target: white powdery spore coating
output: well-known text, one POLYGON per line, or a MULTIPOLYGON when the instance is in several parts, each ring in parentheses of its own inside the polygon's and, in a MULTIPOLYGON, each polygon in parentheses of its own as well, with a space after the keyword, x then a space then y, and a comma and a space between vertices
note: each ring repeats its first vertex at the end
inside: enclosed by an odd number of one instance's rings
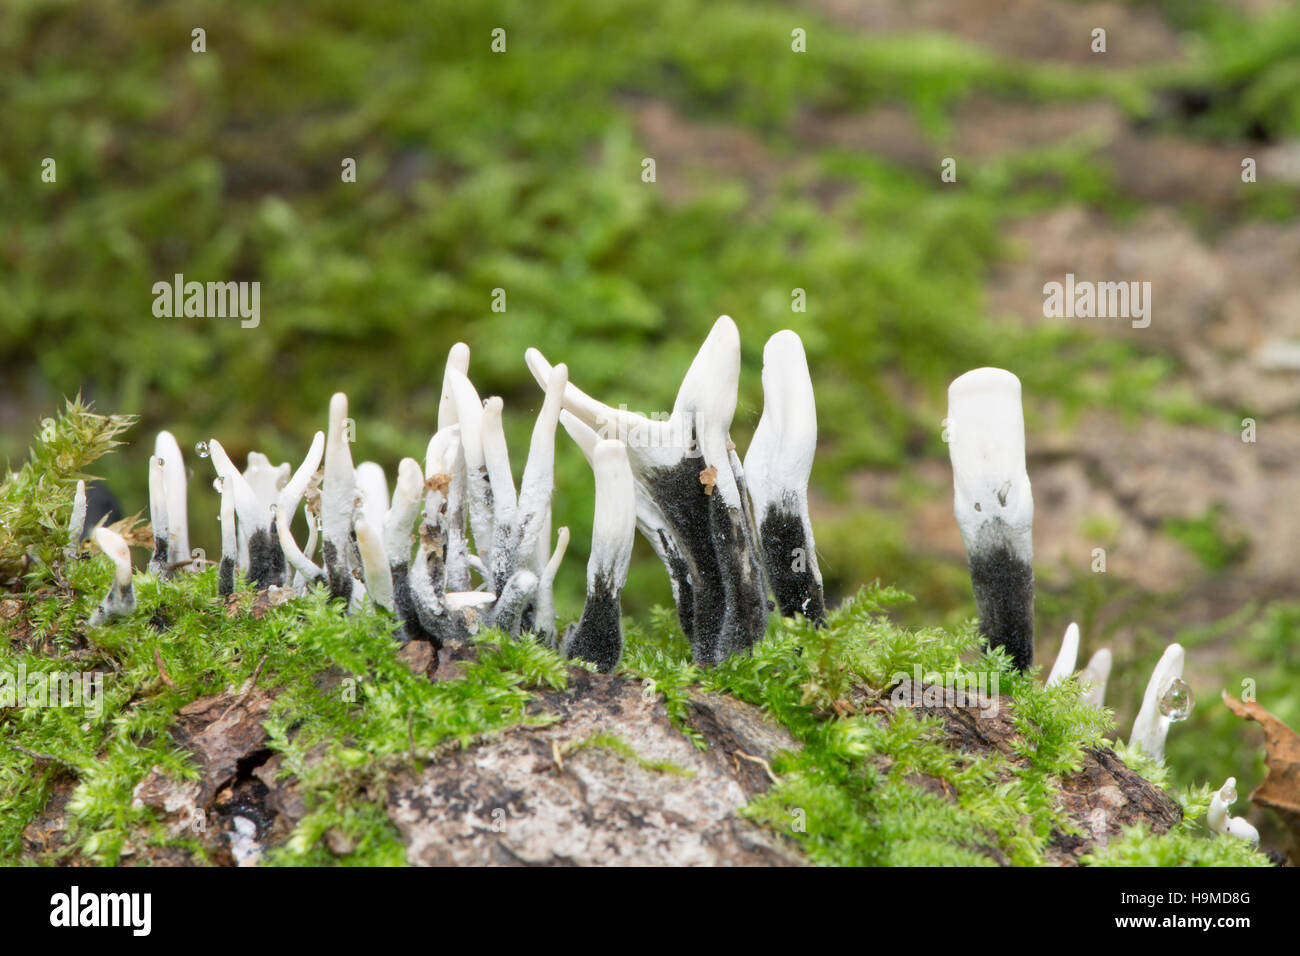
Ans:
POLYGON ((763 411, 744 460, 744 469, 756 516, 762 516, 769 504, 780 503, 787 492, 801 501, 805 500, 817 442, 817 421, 814 394, 803 345, 798 335, 788 329, 772 336, 765 345, 762 378, 764 400, 763 411))
POLYGON ((68 560, 75 558, 80 550, 80 545, 87 512, 87 501, 85 484, 84 480, 78 480, 76 487, 72 512, 69 522, 67 544, 65 548, 65 555, 68 560))
POLYGON ((1076 665, 1080 638, 1080 633, 1077 623, 1071 622, 1063 638, 1061 647, 1053 667, 1045 683, 1048 688, 1064 680, 1072 674, 1076 665))
POLYGON ((1135 720, 1129 740, 1130 746, 1137 746, 1154 759, 1163 760, 1165 742, 1172 719, 1160 711, 1160 698, 1173 682, 1182 676, 1185 654, 1180 644, 1174 643, 1169 645, 1156 666, 1146 688, 1140 710, 1135 720))
POLYGON ((336 560, 346 565, 346 548, 352 525, 355 489, 355 475, 348 438, 345 432, 348 409, 346 394, 337 393, 331 398, 328 431, 326 441, 324 476, 322 487, 322 529, 324 540, 336 549, 336 560))
POLYGON ((365 517, 358 517, 355 523, 355 528, 358 550, 362 559, 365 589, 374 603, 390 611, 393 610, 393 586, 390 568, 380 533, 371 526, 365 517))
POLYGON ((188 533, 187 476, 183 458, 178 442, 170 432, 165 430, 158 433, 155 442, 155 455, 163 460, 169 551, 173 562, 188 558, 190 554, 188 533))
POLYGON ((596 446, 593 457, 593 469, 595 477, 595 499, 592 548, 588 566, 588 589, 595 586, 599 577, 609 577, 620 590, 626 582, 636 526, 635 491, 626 449, 622 442, 615 440, 602 440, 596 446))
POLYGON ((390 507, 386 516, 383 531, 384 548, 391 566, 409 562, 412 548, 412 530, 419 512, 424 486, 423 473, 418 463, 413 458, 403 458, 399 464, 397 478, 390 507))
POLYGON ((126 590, 132 586, 132 569, 129 549, 122 536, 106 527, 97 527, 93 533, 94 541, 115 566, 114 582, 119 589, 126 590))
POLYGON ((1095 652, 1081 674, 1079 682, 1083 692, 1083 699, 1086 704, 1097 707, 1103 706, 1108 679, 1112 665, 1112 652, 1105 647, 1095 652))
POLYGON ((362 513, 373 529, 383 528, 389 505, 389 492, 387 478, 382 465, 372 461, 366 461, 357 465, 355 470, 356 484, 362 500, 362 513))
POLYGON ((968 550, 975 544, 981 526, 999 519, 1005 526, 1004 540, 1017 557, 1029 564, 1032 560, 1033 500, 1025 462, 1025 440, 1020 380, 1012 373, 996 368, 978 368, 959 377, 949 387, 949 407, 946 428, 954 479, 954 513, 968 550))

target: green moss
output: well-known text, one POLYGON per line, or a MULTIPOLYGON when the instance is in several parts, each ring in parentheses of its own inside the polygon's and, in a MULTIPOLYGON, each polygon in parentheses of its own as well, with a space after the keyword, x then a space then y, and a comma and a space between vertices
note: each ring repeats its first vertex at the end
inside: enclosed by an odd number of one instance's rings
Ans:
MULTIPOLYGON (((908 599, 897 590, 879 587, 865 590, 832 614, 825 630, 791 620, 774 622, 751 658, 734 658, 704 673, 689 667, 689 649, 670 616, 661 614, 651 635, 632 633, 623 670, 655 681, 655 688, 683 700, 689 681, 704 690, 728 693, 761 707, 800 740, 802 748, 772 761, 778 782, 745 809, 751 818, 794 836, 816 862, 836 865, 1041 864, 1054 828, 1070 833, 1076 828, 1054 805, 1060 777, 1080 768, 1085 747, 1102 745, 1113 720, 1109 712, 1082 705, 1073 679, 1046 690, 1035 677, 1013 673, 1003 653, 980 653, 974 625, 953 629, 896 627, 883 614, 908 599), (897 673, 911 674, 916 666, 925 674, 997 674, 1001 691, 1010 698, 1017 739, 1012 760, 993 752, 970 755, 948 747, 940 721, 901 708, 885 720, 855 697, 854 688, 886 692, 897 673)), ((1129 756, 1141 769, 1163 783, 1165 771, 1139 755, 1129 756)), ((1206 834, 1189 831, 1183 843, 1211 842, 1206 834)))
POLYGON ((267 725, 272 750, 284 755, 286 768, 300 779, 310 813, 276 858, 277 863, 317 860, 316 836, 335 826, 355 838, 360 861, 392 862, 396 832, 367 806, 366 786, 446 746, 460 747, 507 727, 544 720, 526 713, 532 687, 563 688, 568 668, 557 655, 532 640, 516 641, 495 633, 458 680, 433 683, 413 674, 395 655, 395 620, 383 612, 343 615, 319 593, 268 610, 259 622, 246 614, 231 617, 217 595, 214 569, 162 583, 137 574, 138 609, 130 618, 84 632, 93 652, 89 658, 53 659, 26 649, 38 636, 67 647, 112 576, 107 558, 95 557, 67 569, 72 592, 36 594, 26 616, 33 625, 18 648, 8 639, 0 648, 0 670, 106 669, 102 714, 88 719, 80 708, 34 707, 6 711, 0 725, 0 859, 15 860, 22 830, 48 796, 52 768, 34 774, 36 759, 7 745, 16 743, 35 753, 54 757, 78 779, 67 810, 71 845, 61 853, 79 852, 106 864, 116 862, 134 831, 152 821, 152 810, 131 807, 132 791, 154 765, 179 778, 194 777, 195 769, 167 732, 178 709, 195 698, 242 685, 260 664, 259 684, 275 696, 267 725), (174 687, 162 682, 154 654, 162 660, 174 687), (153 623, 157 614, 167 623, 160 630, 153 623))
MULTIPOLYGON (((192 699, 242 685, 253 673, 274 698, 267 724, 270 750, 283 756, 282 774, 295 776, 309 810, 285 844, 270 852, 268 864, 389 864, 402 862, 404 849, 379 797, 395 774, 509 727, 552 719, 528 712, 533 689, 565 687, 568 666, 536 642, 484 633, 476 662, 462 664, 463 676, 430 684, 395 657, 394 619, 379 610, 343 615, 319 592, 267 610, 261 619, 231 614, 215 594, 214 570, 162 583, 137 575, 139 607, 131 617, 85 633, 93 655, 75 666, 106 668, 102 714, 92 717, 68 707, 7 710, 0 728, 0 859, 19 861, 21 832, 49 798, 54 766, 11 745, 53 758, 77 780, 66 811, 70 841, 55 857, 77 853, 102 863, 122 862, 125 850, 146 845, 196 848, 195 840, 168 836, 153 809, 132 806, 132 790, 155 765, 176 778, 193 778, 196 769, 167 733, 178 709, 192 699), (174 685, 161 680, 155 651, 174 685)), ((1099 742, 1110 715, 1081 705, 1072 681, 1046 691, 1032 678, 1013 674, 1003 653, 978 653, 975 627, 900 629, 883 615, 907 597, 893 589, 874 587, 834 611, 825 630, 794 621, 775 621, 751 658, 735 658, 704 673, 695 668, 670 612, 657 611, 648 634, 629 626, 624 673, 653 681, 679 726, 685 725, 690 692, 725 692, 761 707, 802 742, 802 749, 773 760, 777 783, 745 809, 750 818, 794 835, 816 862, 841 864, 1040 863, 1053 828, 1070 828, 1053 803, 1058 778, 1079 765, 1083 747, 1099 742), (948 748, 938 722, 903 709, 884 720, 859 696, 862 687, 880 693, 916 666, 926 673, 995 673, 1012 701, 1019 738, 1014 761, 994 753, 969 755, 948 748)), ((106 558, 77 561, 68 570, 69 592, 30 595, 23 641, 4 641, 0 668, 54 669, 70 665, 29 649, 38 636, 66 649, 112 574, 106 558)), ((597 734, 575 745, 604 747, 657 772, 680 773, 682 768, 646 760, 613 735, 597 734)), ((1229 859, 1193 829, 1176 837, 1178 854, 1211 861, 1229 859)), ((1128 859, 1118 849, 1098 863, 1128 859)))
POLYGON ((43 421, 26 463, 0 481, 0 586, 12 581, 32 563, 47 574, 68 541, 68 528, 77 481, 93 478, 84 470, 122 442, 118 440, 134 421, 133 416, 94 414, 80 396, 67 401, 63 413, 43 421))

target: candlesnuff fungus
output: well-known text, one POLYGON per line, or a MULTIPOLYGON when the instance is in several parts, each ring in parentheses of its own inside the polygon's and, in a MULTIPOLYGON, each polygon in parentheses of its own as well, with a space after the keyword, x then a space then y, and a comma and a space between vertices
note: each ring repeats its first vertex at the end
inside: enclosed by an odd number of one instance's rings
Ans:
POLYGON ((1181 680, 1184 661, 1184 651, 1180 644, 1174 643, 1169 645, 1158 662, 1147 685, 1140 710, 1135 720, 1129 739, 1130 746, 1136 746, 1157 761, 1163 760, 1166 737, 1172 721, 1186 718, 1187 712, 1172 706, 1168 695, 1178 692, 1185 687, 1181 680))
POLYGON ((344 393, 336 393, 331 397, 324 460, 324 475, 321 493, 322 547, 324 565, 332 597, 339 597, 350 600, 355 581, 351 573, 352 529, 355 506, 356 482, 347 429, 348 398, 344 393))
POLYGON ((166 579, 170 574, 167 499, 165 490, 163 460, 156 455, 150 458, 148 486, 149 491, 151 528, 154 541, 154 551, 148 566, 148 571, 160 579, 166 579))
POLYGON ((1067 678, 1073 673, 1077 659, 1080 635, 1077 623, 1071 622, 1068 626, 1055 662, 1049 675, 1045 682, 1045 686, 1052 686, 1067 678))
POLYGON ((231 492, 236 518, 238 566, 246 569, 250 581, 257 587, 283 586, 286 582, 286 567, 285 556, 278 539, 272 532, 272 514, 278 494, 278 485, 288 478, 288 464, 273 469, 266 457, 255 452, 249 455, 249 468, 244 474, 239 472, 217 439, 207 441, 211 458, 222 486, 222 493, 231 492))
POLYGON ((424 493, 424 477, 420 465, 413 458, 404 458, 399 462, 397 478, 390 505, 384 517, 383 532, 383 547, 392 585, 394 609, 406 624, 405 635, 408 639, 421 637, 417 615, 410 592, 409 576, 412 551, 412 532, 419 514, 424 493))
POLYGON ((389 497, 387 479, 382 466, 375 462, 365 461, 356 466, 355 475, 357 490, 360 497, 360 512, 374 529, 382 528, 389 505, 389 497))
POLYGON ((1226 833, 1255 845, 1259 843, 1259 831, 1243 818, 1230 816, 1227 809, 1237 800, 1236 779, 1230 776, 1221 788, 1213 794, 1207 814, 1207 823, 1213 832, 1222 834, 1226 833))
MULTIPOLYGON (((740 358, 739 334, 734 322, 726 316, 719 317, 684 377, 669 419, 657 420, 603 404, 569 383, 564 390, 564 409, 601 438, 620 439, 625 444, 637 498, 635 519, 668 570, 678 604, 679 618, 698 664, 718 663, 731 653, 747 650, 763 635, 768 611, 764 573, 748 510, 735 471, 733 449, 728 433, 736 407, 740 358)), ((540 387, 547 388, 553 367, 537 349, 528 349, 525 359, 540 387)))
POLYGON ((394 611, 393 584, 390 568, 381 535, 373 529, 366 517, 360 516, 355 520, 354 529, 364 574, 365 590, 375 604, 389 611, 394 611))
MULTIPOLYGON (((1079 675, 1079 686, 1083 702, 1094 707, 1103 707, 1106 686, 1111 667, 1112 656, 1110 650, 1103 648, 1094 653, 1088 664, 1079 675)), ((1073 622, 1067 628, 1061 647, 1053 667, 1045 683, 1049 687, 1067 678, 1073 671, 1076 664, 1080 639, 1078 624, 1073 622)))
POLYGON ((1096 707, 1103 707, 1106 689, 1112 663, 1112 652, 1107 648, 1102 648, 1095 652, 1080 675, 1079 682, 1083 692, 1083 699, 1086 704, 1096 707))
POLYGON ((620 594, 626 582, 636 526, 635 490, 626 447, 621 441, 610 439, 597 442, 591 456, 595 482, 595 498, 592 545, 587 571, 587 590, 583 612, 579 622, 568 629, 562 642, 562 652, 569 657, 578 657, 596 664, 600 672, 612 672, 621 655, 623 641, 621 623, 620 594))
POLYGON ((188 532, 187 474, 179 445, 171 432, 159 431, 155 439, 154 455, 162 460, 164 497, 167 519, 167 542, 172 569, 189 567, 191 559, 188 532))
POLYGON ((136 607, 136 598, 133 587, 131 559, 128 547, 121 535, 105 527, 97 527, 92 534, 94 541, 113 563, 115 568, 114 578, 108 592, 89 619, 90 626, 100 626, 114 619, 132 613, 136 607))
MULTIPOLYGON (((445 388, 450 395, 450 408, 454 410, 455 419, 453 423, 458 426, 459 442, 462 451, 465 471, 465 490, 464 499, 468 514, 468 521, 479 556, 486 566, 490 566, 491 557, 490 553, 493 531, 493 493, 484 458, 482 435, 483 405, 476 391, 465 374, 452 365, 450 357, 444 380, 445 388)), ((440 427, 439 434, 445 429, 440 427)))
POLYGON ((553 367, 547 383, 545 399, 536 419, 517 499, 516 526, 508 537, 497 538, 514 558, 516 566, 535 577, 534 597, 525 609, 521 622, 522 629, 531 631, 548 640, 555 634, 553 592, 554 570, 548 577, 547 570, 552 560, 551 535, 554 480, 555 435, 568 378, 568 368, 562 364, 553 367))
POLYGON ((1012 373, 996 368, 978 368, 959 377, 950 385, 947 434, 954 479, 954 512, 967 552, 971 579, 980 620, 980 632, 991 648, 1005 647, 1017 668, 1023 670, 1033 665, 1034 647, 1032 544, 1033 502, 1025 464, 1025 442, 1020 380, 1012 373))
POLYGON ((222 554, 220 559, 218 573, 218 595, 225 596, 234 593, 234 583, 239 551, 237 539, 234 484, 219 476, 215 481, 220 495, 219 521, 221 525, 222 554))
POLYGON ((300 550, 292 536, 291 521, 319 466, 324 452, 325 434, 319 431, 314 434, 312 443, 303 462, 278 492, 274 508, 277 538, 289 564, 296 574, 291 583, 297 584, 300 576, 303 586, 325 580, 325 573, 310 558, 315 549, 317 534, 316 523, 308 511, 307 518, 309 531, 306 551, 300 550))
POLYGON ((774 334, 765 345, 762 376, 764 408, 744 460, 744 476, 749 492, 768 579, 782 616, 801 614, 818 625, 826 621, 822 581, 808 509, 807 491, 817 440, 817 422, 813 389, 802 343, 796 332, 785 330, 774 334))
POLYGON ((86 488, 84 480, 78 480, 75 489, 73 507, 68 527, 67 541, 64 551, 65 560, 72 561, 80 554, 80 548, 87 515, 87 501, 86 488))
MULTIPOLYGON (((204 442, 217 472, 222 540, 217 591, 231 595, 240 569, 258 588, 287 586, 299 592, 323 583, 352 609, 366 597, 403 620, 402 636, 442 642, 464 636, 483 622, 515 635, 527 632, 610 671, 621 655, 620 592, 626 581, 634 527, 639 526, 668 568, 681 618, 699 663, 715 663, 761 638, 769 609, 767 581, 774 580, 783 611, 824 621, 824 600, 807 506, 807 483, 816 442, 816 415, 807 364, 799 338, 787 330, 772 337, 765 350, 765 408, 747 462, 743 465, 728 434, 737 403, 740 351, 736 324, 724 316, 717 321, 683 379, 670 418, 658 422, 607 407, 570 385, 565 365, 552 366, 534 349, 525 356, 544 393, 518 490, 511 472, 499 396, 482 401, 468 377, 470 349, 459 342, 448 353, 438 411, 438 429, 429 442, 423 468, 410 457, 400 461, 391 497, 383 467, 372 461, 353 466, 347 396, 339 392, 330 399, 328 429, 318 433, 297 470, 252 451, 241 474, 217 439, 204 442), (597 485, 595 524, 584 615, 558 640, 552 588, 570 536, 562 527, 551 542, 555 428, 561 420, 592 463, 597 485), (291 524, 306 496, 307 548, 299 548, 291 524), (318 530, 323 552, 314 556, 318 530)), ((153 574, 166 577, 176 556, 188 560, 184 465, 175 438, 165 431, 157 439, 149 471, 154 539, 153 574)))

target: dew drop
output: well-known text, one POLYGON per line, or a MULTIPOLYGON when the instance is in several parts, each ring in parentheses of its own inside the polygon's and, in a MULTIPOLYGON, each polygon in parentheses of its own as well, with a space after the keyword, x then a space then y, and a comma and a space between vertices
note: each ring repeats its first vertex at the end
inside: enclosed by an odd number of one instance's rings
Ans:
POLYGON ((1238 795, 1234 785, 1229 784, 1225 784, 1223 788, 1219 791, 1219 795, 1224 804, 1229 806, 1236 802, 1238 795))
POLYGON ((1159 708, 1161 713, 1172 721, 1180 721, 1185 720, 1189 717, 1194 705, 1194 700, 1190 686, 1181 679, 1174 679, 1162 694, 1159 700, 1159 708))
POLYGON ((198 456, 205 459, 209 457, 208 443, 205 441, 201 441, 195 444, 195 450, 198 456))

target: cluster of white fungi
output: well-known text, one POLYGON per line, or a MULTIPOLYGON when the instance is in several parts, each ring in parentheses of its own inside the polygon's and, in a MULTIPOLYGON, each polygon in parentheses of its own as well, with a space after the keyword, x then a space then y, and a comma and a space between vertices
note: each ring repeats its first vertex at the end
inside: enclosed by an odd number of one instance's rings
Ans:
MULTIPOLYGON (((637 530, 663 562, 695 661, 706 667, 754 647, 774 611, 824 625, 826 609, 808 505, 808 482, 818 437, 813 388, 801 339, 788 329, 769 338, 762 359, 763 411, 743 461, 729 435, 737 405, 741 355, 738 327, 726 315, 717 320, 682 380, 670 416, 650 418, 597 401, 570 382, 568 370, 529 348, 524 360, 544 394, 518 487, 511 472, 499 396, 481 400, 469 377, 469 347, 458 343, 448 353, 435 431, 422 461, 401 459, 391 496, 384 468, 373 462, 352 464, 347 395, 332 396, 327 432, 318 432, 297 470, 253 451, 241 472, 214 437, 198 447, 213 462, 221 504, 220 593, 232 593, 237 572, 259 587, 298 593, 322 586, 352 609, 369 602, 399 617, 402 640, 461 641, 484 625, 512 635, 528 634, 607 673, 617 666, 623 645, 620 604, 637 530), (585 605, 578 621, 557 634, 552 588, 569 540, 568 528, 551 529, 556 426, 562 425, 591 464, 596 490, 585 605), (305 546, 299 547, 290 526, 301 505, 308 520, 305 546)), ((952 382, 945 430, 954 474, 954 511, 966 548, 982 634, 990 647, 1002 647, 1021 670, 1034 658, 1033 503, 1027 471, 1020 381, 1006 370, 981 367, 952 382)), ((192 564, 186 517, 186 472, 175 437, 162 431, 148 467, 154 551, 147 571, 162 578, 192 564)), ((1192 699, 1182 677, 1183 648, 1172 643, 1156 666, 1128 740, 1159 761, 1170 724, 1187 717, 1192 699)), ((135 609, 130 552, 121 536, 101 526, 92 537, 116 566, 114 582, 90 622, 99 625, 135 609)), ((1226 813, 1237 794, 1231 779, 1215 796, 1208 820, 1216 831, 1258 841, 1252 826, 1226 813)), ((1079 678, 1087 702, 1102 706, 1112 655, 1104 649, 1095 653, 1079 678)), ((1080 631, 1071 624, 1047 683, 1059 682, 1074 672, 1080 631)), ((69 547, 76 550, 85 520, 85 489, 79 485, 69 547)))

